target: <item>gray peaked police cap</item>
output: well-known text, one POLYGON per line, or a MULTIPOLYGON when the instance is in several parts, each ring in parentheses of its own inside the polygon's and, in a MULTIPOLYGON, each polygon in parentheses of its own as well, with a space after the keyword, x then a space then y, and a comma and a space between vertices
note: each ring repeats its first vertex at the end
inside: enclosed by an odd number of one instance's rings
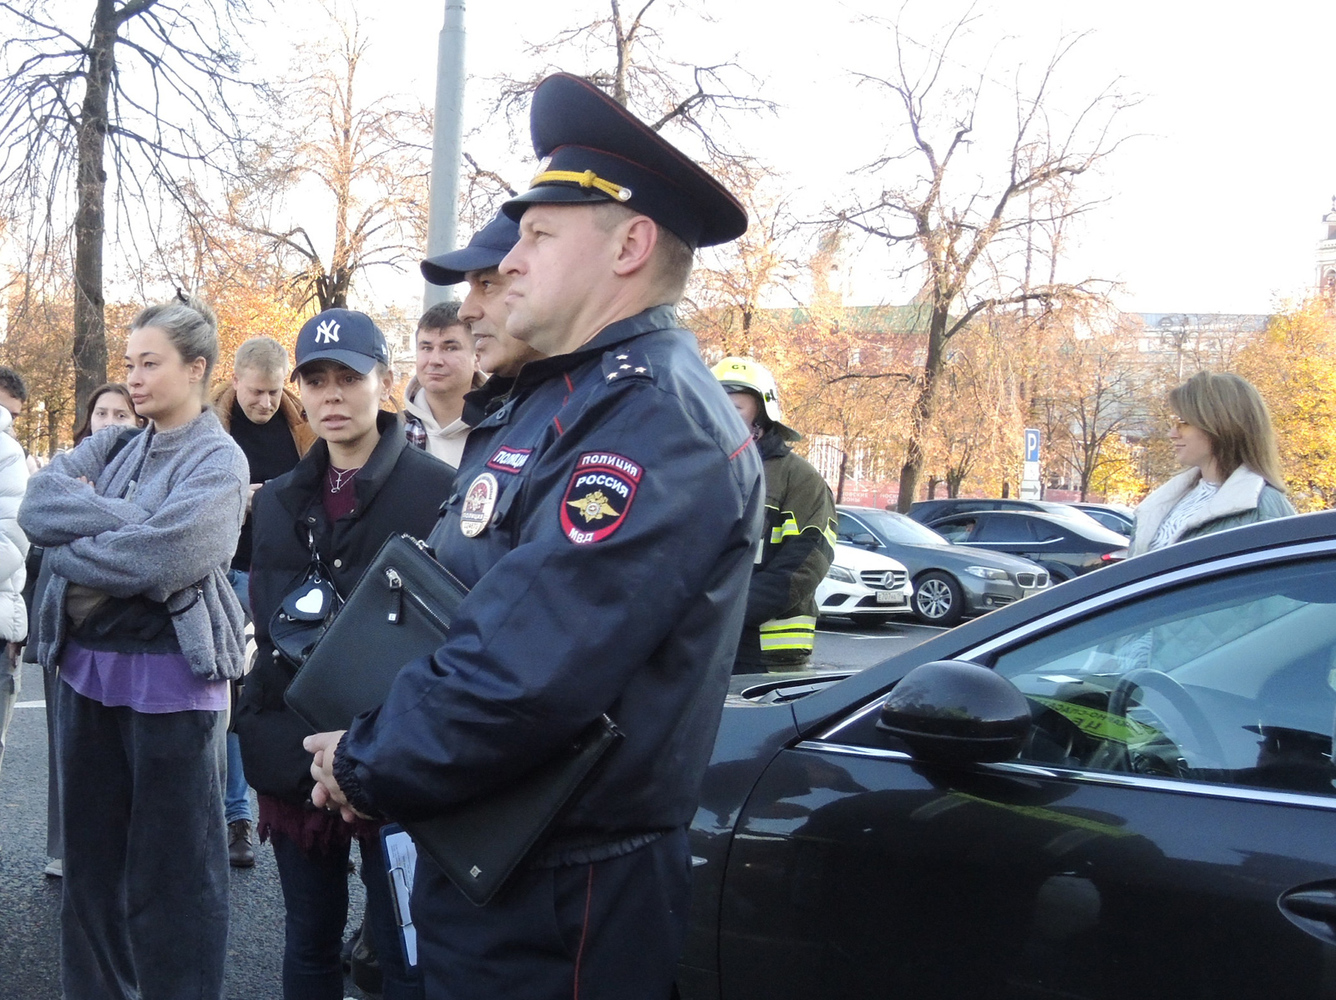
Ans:
POLYGON ((530 117, 531 135, 537 156, 550 158, 532 182, 530 190, 504 203, 501 210, 517 221, 530 204, 618 202, 652 219, 682 239, 692 249, 729 242, 746 232, 747 214, 741 203, 707 172, 595 86, 575 76, 561 73, 546 77, 534 91, 530 117))
POLYGON ((496 216, 474 235, 466 246, 455 251, 423 260, 420 265, 423 276, 428 282, 437 285, 452 285, 464 281, 467 272, 489 269, 497 266, 519 240, 519 223, 502 212, 498 212, 496 216))

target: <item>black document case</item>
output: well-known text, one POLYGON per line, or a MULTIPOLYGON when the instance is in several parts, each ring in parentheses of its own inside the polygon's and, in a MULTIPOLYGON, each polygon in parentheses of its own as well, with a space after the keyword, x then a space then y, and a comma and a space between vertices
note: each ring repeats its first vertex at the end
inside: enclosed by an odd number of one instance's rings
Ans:
POLYGON ((419 657, 430 654, 445 641, 451 619, 468 592, 466 587, 432 558, 422 543, 407 534, 390 536, 352 591, 345 604, 308 655, 285 693, 285 702, 318 732, 344 730, 357 715, 381 706, 400 667, 419 657))
MULTIPOLYGON (((297 673, 284 696, 288 705, 319 732, 346 729, 356 716, 381 705, 400 667, 432 652, 444 641, 450 622, 468 589, 431 557, 423 544, 409 535, 396 535, 388 539, 297 673)), ((509 785, 473 800, 438 818, 401 823, 421 852, 427 855, 473 903, 480 906, 489 901, 540 842, 562 811, 591 778, 602 759, 623 737, 606 714, 593 722, 562 751, 509 785)))

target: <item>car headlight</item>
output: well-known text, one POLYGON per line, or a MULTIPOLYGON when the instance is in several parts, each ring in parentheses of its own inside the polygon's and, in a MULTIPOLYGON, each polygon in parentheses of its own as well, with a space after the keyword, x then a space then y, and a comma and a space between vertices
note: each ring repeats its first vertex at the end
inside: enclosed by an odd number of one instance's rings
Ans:
POLYGON ((995 568, 980 566, 968 566, 963 571, 980 578, 988 580, 996 580, 1005 581, 1009 579, 1008 574, 1003 570, 995 568))
POLYGON ((852 571, 836 565, 831 565, 826 575, 830 579, 855 585, 858 581, 852 571))

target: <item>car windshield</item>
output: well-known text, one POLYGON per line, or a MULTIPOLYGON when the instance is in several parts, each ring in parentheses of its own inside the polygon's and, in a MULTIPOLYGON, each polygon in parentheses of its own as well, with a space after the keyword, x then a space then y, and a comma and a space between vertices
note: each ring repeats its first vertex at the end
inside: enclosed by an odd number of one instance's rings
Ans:
POLYGON ((940 545, 949 544, 946 539, 935 531, 901 514, 874 510, 858 510, 857 516, 872 526, 876 533, 880 535, 884 541, 902 544, 931 544, 940 545))

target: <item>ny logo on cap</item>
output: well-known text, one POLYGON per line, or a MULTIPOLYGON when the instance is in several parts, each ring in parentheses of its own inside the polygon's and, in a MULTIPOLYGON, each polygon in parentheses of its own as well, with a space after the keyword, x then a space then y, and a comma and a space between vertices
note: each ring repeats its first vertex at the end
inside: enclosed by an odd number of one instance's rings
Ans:
POLYGON ((333 320, 325 320, 318 324, 315 340, 316 344, 339 342, 339 326, 337 322, 333 320))

